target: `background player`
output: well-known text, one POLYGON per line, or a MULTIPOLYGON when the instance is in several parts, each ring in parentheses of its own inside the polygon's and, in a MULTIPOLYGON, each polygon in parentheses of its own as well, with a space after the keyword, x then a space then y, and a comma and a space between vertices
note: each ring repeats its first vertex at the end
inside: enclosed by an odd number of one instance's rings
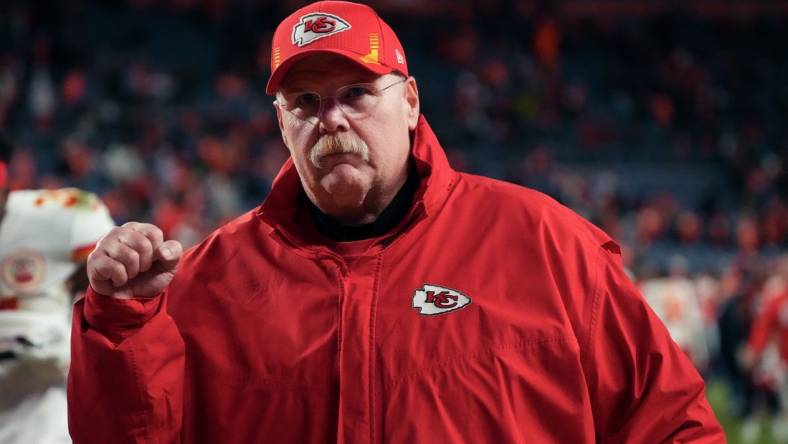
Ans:
POLYGON ((108 232, 114 225, 107 209, 96 195, 74 188, 54 190, 9 190, 8 171, 12 149, 11 144, 0 135, 0 394, 0 444, 54 443, 71 442, 68 436, 64 378, 69 356, 70 310, 75 289, 85 289, 85 260, 99 238, 108 232))

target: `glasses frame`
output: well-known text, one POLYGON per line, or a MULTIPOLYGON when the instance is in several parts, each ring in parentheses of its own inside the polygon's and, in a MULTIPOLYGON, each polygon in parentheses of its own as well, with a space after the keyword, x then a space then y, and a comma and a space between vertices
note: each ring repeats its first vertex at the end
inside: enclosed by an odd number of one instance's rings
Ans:
MULTIPOLYGON (((298 91, 294 94, 298 95, 307 94, 315 94, 320 100, 316 116, 305 118, 300 117, 293 112, 283 100, 277 99, 273 101, 274 105, 285 111, 299 121, 315 125, 321 120, 324 109, 324 105, 328 99, 336 100, 338 107, 346 117, 353 119, 360 119, 368 116, 368 114, 354 117, 348 114, 348 113, 337 99, 340 95, 340 92, 346 91, 355 87, 363 87, 369 90, 380 99, 384 92, 397 85, 402 84, 408 81, 411 77, 407 77, 396 81, 383 87, 378 88, 373 82, 362 82, 345 85, 337 89, 333 94, 324 96, 315 91, 308 90, 298 91)), ((375 107, 381 102, 377 101, 373 107, 375 107)))

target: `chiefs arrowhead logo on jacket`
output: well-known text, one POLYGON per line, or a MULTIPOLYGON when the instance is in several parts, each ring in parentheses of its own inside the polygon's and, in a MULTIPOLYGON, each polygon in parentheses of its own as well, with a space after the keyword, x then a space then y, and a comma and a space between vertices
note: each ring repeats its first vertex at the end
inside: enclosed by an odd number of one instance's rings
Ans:
POLYGON ((471 300, 469 297, 458 291, 440 286, 426 284, 421 288, 417 289, 413 297, 413 308, 419 310, 419 313, 425 315, 434 315, 456 310, 470 304, 471 300))
POLYGON ((350 29, 351 27, 349 23, 343 19, 335 15, 316 12, 301 17, 299 22, 293 27, 292 44, 302 47, 316 40, 350 29))

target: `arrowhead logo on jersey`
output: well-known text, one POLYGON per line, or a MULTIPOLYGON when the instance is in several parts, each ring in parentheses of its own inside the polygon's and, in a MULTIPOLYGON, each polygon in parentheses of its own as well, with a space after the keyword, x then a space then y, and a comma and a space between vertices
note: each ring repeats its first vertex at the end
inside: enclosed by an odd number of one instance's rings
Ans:
POLYGON ((42 255, 35 251, 22 249, 6 255, 0 264, 0 274, 5 285, 18 292, 23 292, 36 289, 43 277, 46 269, 46 261, 42 255))
POLYGON ((413 299, 413 308, 417 309, 421 315, 433 315, 440 314, 460 309, 471 303, 471 299, 459 291, 439 286, 426 284, 421 288, 416 290, 413 299))
POLYGON ((302 47, 313 42, 318 39, 342 32, 351 28, 350 24, 343 19, 335 15, 317 12, 309 14, 301 17, 299 22, 293 27, 292 44, 302 47))

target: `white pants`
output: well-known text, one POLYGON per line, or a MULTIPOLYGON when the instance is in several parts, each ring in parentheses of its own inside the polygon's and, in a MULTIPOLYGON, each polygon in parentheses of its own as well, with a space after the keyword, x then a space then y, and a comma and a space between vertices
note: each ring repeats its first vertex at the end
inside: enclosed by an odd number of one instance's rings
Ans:
POLYGON ((67 428, 67 416, 66 395, 64 387, 52 387, 40 395, 32 396, 24 401, 15 409, 0 413, 0 444, 28 444, 32 443, 51 444, 60 444, 71 443, 67 428))
POLYGON ((7 361, 0 363, 0 444, 56 444, 71 443, 67 425, 67 406, 64 371, 53 359, 47 361, 7 361))

